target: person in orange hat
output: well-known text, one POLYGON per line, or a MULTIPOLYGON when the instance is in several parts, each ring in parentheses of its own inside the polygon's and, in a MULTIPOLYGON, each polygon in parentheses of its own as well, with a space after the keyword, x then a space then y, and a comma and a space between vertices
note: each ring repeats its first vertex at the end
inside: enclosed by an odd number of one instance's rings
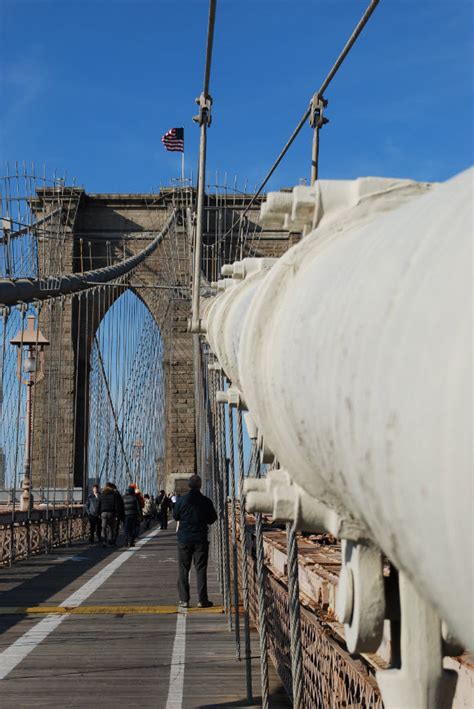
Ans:
POLYGON ((141 509, 145 508, 144 507, 145 502, 144 497, 140 489, 136 488, 136 492, 135 493, 137 496, 140 506, 141 509))

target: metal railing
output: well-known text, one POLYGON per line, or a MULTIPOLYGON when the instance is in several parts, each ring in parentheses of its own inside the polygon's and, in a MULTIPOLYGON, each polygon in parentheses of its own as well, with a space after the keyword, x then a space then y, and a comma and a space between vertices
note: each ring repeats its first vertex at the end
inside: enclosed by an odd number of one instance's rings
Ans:
POLYGON ((76 540, 82 539, 87 536, 87 519, 83 514, 82 506, 73 508, 57 509, 53 512, 34 510, 30 512, 16 512, 13 520, 11 512, 0 514, 0 566, 9 566, 17 561, 27 559, 31 556, 48 552, 55 547, 69 545, 76 540))
MULTIPOLYGON (((356 706, 362 709, 383 709, 383 703, 373 670, 363 657, 350 654, 327 620, 325 612, 301 607, 301 628, 303 659, 303 678, 305 705, 317 709, 325 709, 333 705, 337 696, 337 706, 356 706)), ((289 596, 285 577, 278 578, 274 569, 265 561, 265 605, 269 655, 289 696, 292 692, 290 641, 289 596)), ((249 516, 247 530, 249 536, 248 553, 250 612, 252 622, 258 630, 259 625, 258 606, 258 589, 254 537, 253 518, 249 516)), ((272 545, 271 536, 265 534, 265 547, 272 545)), ((242 593, 242 580, 239 572, 239 587, 242 593)))

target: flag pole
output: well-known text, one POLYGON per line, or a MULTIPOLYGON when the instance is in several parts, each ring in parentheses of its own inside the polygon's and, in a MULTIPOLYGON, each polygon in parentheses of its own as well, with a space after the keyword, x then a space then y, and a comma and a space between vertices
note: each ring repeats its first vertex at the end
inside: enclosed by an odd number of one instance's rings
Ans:
POLYGON ((184 147, 182 153, 181 168, 181 172, 182 186, 184 189, 184 147))

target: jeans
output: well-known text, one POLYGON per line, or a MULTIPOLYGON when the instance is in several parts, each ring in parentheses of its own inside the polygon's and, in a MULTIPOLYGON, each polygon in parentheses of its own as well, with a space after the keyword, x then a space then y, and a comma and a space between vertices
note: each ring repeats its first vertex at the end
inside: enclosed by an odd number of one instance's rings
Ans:
POLYGON ((178 561, 179 565, 178 578, 178 589, 180 602, 189 602, 190 595, 189 580, 189 573, 193 559, 196 571, 198 596, 199 602, 204 603, 208 602, 207 581, 207 570, 209 543, 205 541, 203 542, 186 544, 178 543, 178 561))
POLYGON ((91 543, 93 543, 95 534, 97 534, 98 541, 101 542, 101 518, 97 516, 92 516, 92 515, 88 517, 89 523, 89 538, 91 543))
POLYGON ((115 512, 101 512, 102 528, 102 534, 103 542, 106 543, 106 542, 113 543, 115 538, 115 512))

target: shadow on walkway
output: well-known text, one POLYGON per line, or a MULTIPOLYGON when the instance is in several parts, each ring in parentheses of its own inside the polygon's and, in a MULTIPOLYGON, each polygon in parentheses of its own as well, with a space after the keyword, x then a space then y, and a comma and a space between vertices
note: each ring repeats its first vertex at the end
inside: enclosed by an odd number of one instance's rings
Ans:
MULTIPOLYGON (((39 606, 44 604, 63 589, 96 566, 112 559, 127 548, 124 545, 125 539, 123 535, 118 535, 117 546, 103 548, 101 544, 91 544, 87 542, 76 542, 71 545, 54 548, 49 555, 39 555, 18 562, 12 566, 0 569, 0 608, 39 606)), ((0 615, 0 634, 6 631, 29 616, 21 615, 0 615)), ((147 533, 142 531, 141 538, 147 533)), ((62 600, 53 602, 59 604, 62 600)), ((149 531, 156 527, 153 525, 149 531)))
MULTIPOLYGON (((262 708, 262 701, 260 696, 255 696, 252 703, 249 704, 246 699, 243 698, 239 700, 215 704, 201 704, 195 707, 195 709, 243 709, 262 708)), ((269 694, 269 702, 272 709, 290 709, 292 705, 291 701, 283 688, 282 687, 269 694)))

